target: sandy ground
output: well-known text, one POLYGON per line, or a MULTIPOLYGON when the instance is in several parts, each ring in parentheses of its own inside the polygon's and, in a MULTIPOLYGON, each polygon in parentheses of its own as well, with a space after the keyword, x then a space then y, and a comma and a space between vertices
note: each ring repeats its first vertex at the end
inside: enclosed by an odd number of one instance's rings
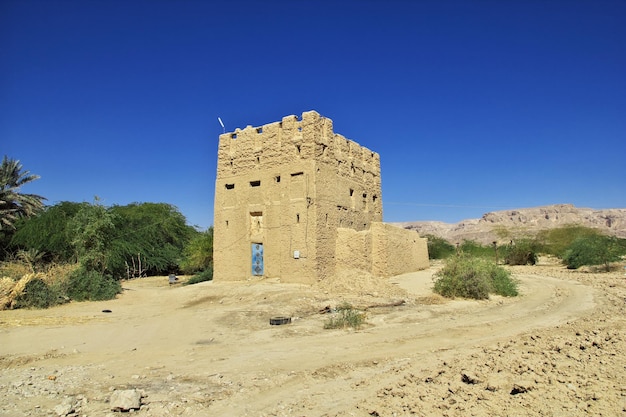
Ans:
POLYGON ((514 276, 520 281, 521 296, 514 298, 492 297, 489 301, 443 300, 432 294, 432 275, 436 268, 395 277, 382 286, 346 273, 342 285, 306 286, 265 281, 236 283, 209 282, 190 286, 169 286, 165 277, 124 282, 124 293, 113 301, 69 304, 46 310, 0 311, 0 416, 115 416, 108 402, 113 390, 138 389, 144 394, 143 407, 134 413, 140 416, 544 416, 626 416, 626 278, 623 271, 610 273, 571 272, 557 266, 513 267, 514 276), (319 313, 327 306, 333 307, 344 301, 367 311, 367 323, 359 330, 324 330, 328 314, 319 313), (291 316, 292 324, 269 326, 270 317, 291 316))

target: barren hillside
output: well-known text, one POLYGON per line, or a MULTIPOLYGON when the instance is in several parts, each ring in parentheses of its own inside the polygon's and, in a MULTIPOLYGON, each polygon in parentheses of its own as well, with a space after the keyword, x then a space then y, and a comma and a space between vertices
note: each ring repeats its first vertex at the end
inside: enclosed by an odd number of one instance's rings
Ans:
POLYGON ((570 204, 560 204, 540 207, 511 210, 497 211, 484 214, 481 219, 469 219, 454 224, 432 221, 400 223, 403 227, 416 230, 422 235, 429 234, 439 236, 453 243, 460 242, 465 239, 472 240, 485 244, 495 241, 507 241, 512 238, 533 235, 539 231, 559 227, 570 224, 576 224, 596 228, 608 234, 622 238, 626 238, 626 209, 605 209, 599 210, 587 208, 578 208, 570 204))

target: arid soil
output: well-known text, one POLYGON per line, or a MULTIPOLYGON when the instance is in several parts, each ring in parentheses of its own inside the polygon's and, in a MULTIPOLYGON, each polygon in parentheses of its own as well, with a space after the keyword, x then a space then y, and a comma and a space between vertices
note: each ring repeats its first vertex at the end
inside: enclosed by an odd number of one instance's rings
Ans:
POLYGON ((191 286, 169 286, 166 277, 124 282, 125 293, 109 302, 73 303, 47 310, 0 311, 0 416, 115 416, 108 401, 115 390, 138 389, 145 398, 137 416, 588 416, 626 416, 626 277, 623 270, 610 273, 572 272, 555 265, 512 268, 520 284, 521 296, 514 298, 492 297, 489 301, 445 300, 431 294, 433 268, 393 278, 381 286, 368 277, 346 273, 333 285, 305 286, 266 281, 235 283, 208 282, 191 286), (345 301, 367 311, 367 323, 360 329, 323 329, 329 313, 320 313, 345 301), (291 316, 292 323, 273 327, 268 321, 275 316, 291 316))

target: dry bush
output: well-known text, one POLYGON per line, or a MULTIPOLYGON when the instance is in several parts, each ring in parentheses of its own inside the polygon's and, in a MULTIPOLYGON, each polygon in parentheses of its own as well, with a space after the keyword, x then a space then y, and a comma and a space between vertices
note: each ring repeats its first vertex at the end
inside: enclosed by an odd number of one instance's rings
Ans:
MULTIPOLYGON (((0 267, 0 296, 0 310, 9 308, 30 307, 24 303, 25 290, 31 281, 36 280, 42 281, 53 293, 46 298, 64 299, 63 289, 68 280, 71 273, 77 269, 78 264, 53 264, 49 266, 45 272, 31 273, 28 266, 19 262, 5 262, 0 267), (16 300, 20 302, 16 305, 16 300)), ((42 292, 40 296, 46 296, 42 292)), ((49 304, 54 305, 46 302, 44 305, 49 304)))
POLYGON ((25 288, 28 283, 34 278, 36 274, 24 274, 19 280, 15 281, 10 278, 6 278, 6 277, 2 279, 2 293, 0 293, 0 310, 11 308, 16 298, 23 294, 25 288))
POLYGON ((45 273, 45 278, 43 278, 44 282, 50 285, 54 284, 63 283, 67 282, 71 274, 78 269, 80 265, 76 263, 77 264, 51 264, 47 269, 45 273))
POLYGON ((23 276, 32 272, 29 266, 21 262, 14 261, 12 262, 4 262, 0 263, 0 277, 7 277, 17 281, 23 276))
POLYGON ((9 306, 11 302, 10 294, 12 293, 14 286, 15 288, 16 281, 9 277, 2 277, 0 280, 0 310, 3 310, 9 306))
POLYGON ((426 305, 436 305, 445 304, 447 301, 444 297, 438 294, 433 294, 431 295, 425 296, 417 298, 416 300, 419 304, 426 305))

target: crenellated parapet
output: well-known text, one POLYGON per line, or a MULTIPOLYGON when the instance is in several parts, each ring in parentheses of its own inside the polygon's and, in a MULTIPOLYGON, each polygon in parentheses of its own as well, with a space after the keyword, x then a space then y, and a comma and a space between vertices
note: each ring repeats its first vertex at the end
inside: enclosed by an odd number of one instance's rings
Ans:
POLYGON ((220 135, 218 151, 218 178, 244 174, 281 165, 306 161, 334 166, 339 175, 360 175, 376 178, 380 178, 380 158, 378 154, 339 134, 334 133, 332 120, 321 116, 315 110, 302 113, 301 117, 293 115, 283 117, 281 121, 257 127, 250 126, 220 135))

